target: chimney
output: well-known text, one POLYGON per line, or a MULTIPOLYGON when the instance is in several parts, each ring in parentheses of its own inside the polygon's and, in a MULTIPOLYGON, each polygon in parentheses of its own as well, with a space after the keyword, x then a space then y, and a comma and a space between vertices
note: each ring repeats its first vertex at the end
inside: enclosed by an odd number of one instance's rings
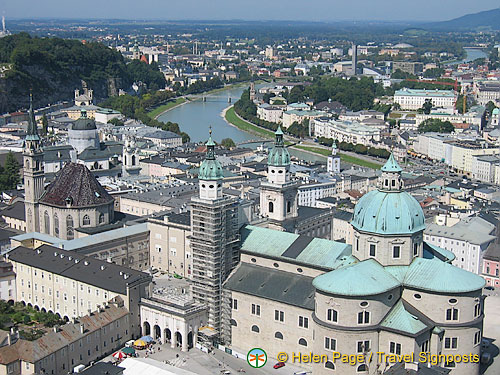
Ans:
POLYGON ((13 344, 13 335, 9 332, 7 335, 7 339, 8 343, 9 346, 13 344))
POLYGON ((85 331, 84 324, 80 324, 80 333, 83 334, 84 334, 85 331))
POLYGON ((59 326, 57 325, 56 324, 53 328, 54 333, 57 333, 59 330, 59 326))
POLYGON ((91 316, 92 314, 92 310, 90 309, 88 309, 88 315, 91 316))

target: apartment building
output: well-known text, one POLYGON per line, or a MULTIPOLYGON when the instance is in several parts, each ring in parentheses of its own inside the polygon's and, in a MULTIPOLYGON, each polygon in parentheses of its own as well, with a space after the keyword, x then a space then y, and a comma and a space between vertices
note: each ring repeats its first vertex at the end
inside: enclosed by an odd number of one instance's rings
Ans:
POLYGON ((315 136, 329 138, 336 140, 339 142, 346 142, 356 144, 370 145, 374 141, 381 141, 381 130, 376 127, 373 127, 356 122, 344 121, 340 121, 324 118, 316 118, 318 119, 313 119, 310 125, 315 136))
POLYGON ((398 103, 402 109, 412 110, 416 110, 422 107, 426 100, 431 100, 434 107, 440 107, 452 109, 454 108, 457 97, 456 93, 452 90, 426 90, 404 88, 400 90, 397 90, 394 95, 394 103, 398 103))

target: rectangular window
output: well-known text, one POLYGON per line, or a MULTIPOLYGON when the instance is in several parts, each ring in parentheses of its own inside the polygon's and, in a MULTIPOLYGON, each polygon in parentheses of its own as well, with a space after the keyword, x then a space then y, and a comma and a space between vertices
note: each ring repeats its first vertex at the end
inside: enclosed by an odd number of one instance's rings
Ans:
POLYGON ((260 316, 260 305, 252 304, 252 315, 260 316))
POLYGON ((479 303, 477 303, 474 308, 474 317, 478 317, 481 313, 481 304, 479 303))
POLYGON ((283 311, 275 310, 275 321, 285 322, 284 321, 284 313, 283 311))
POLYGON ((359 353, 368 352, 370 349, 370 342, 369 340, 366 340, 362 341, 357 341, 357 353, 359 353))
POLYGON ((395 354, 400 355, 401 353, 401 344, 393 342, 390 342, 390 347, 389 351, 391 354, 395 354))
POLYGON ((477 331, 474 336, 474 345, 476 345, 480 344, 481 340, 481 331, 477 331))
POLYGON ((444 344, 445 349, 457 349, 458 338, 456 337, 449 337, 445 338, 445 346, 444 344))
POLYGON ((325 337, 325 349, 330 350, 336 350, 336 339, 327 337, 325 337))
POLYGON ((327 320, 333 322, 338 322, 338 312, 336 310, 332 309, 328 309, 327 312, 327 320))
POLYGON ((238 300, 236 299, 232 299, 232 309, 237 310, 238 308, 238 300))
POLYGON ((454 308, 451 308, 446 310, 446 320, 449 321, 457 321, 458 319, 458 309, 454 308))
POLYGON ((418 255, 418 243, 414 243, 413 246, 413 255, 416 256, 418 255))
POLYGON ((370 313, 367 311, 363 311, 358 313, 358 324, 369 324, 370 320, 370 313))
POLYGON ((376 255, 376 245, 374 244, 370 244, 369 249, 369 255, 373 257, 377 256, 376 255))
POLYGON ((306 328, 308 328, 308 319, 307 317, 299 316, 299 327, 306 328))
POLYGON ((429 340, 427 340, 423 342, 422 347, 422 352, 429 352, 429 340))
POLYGON ((401 249, 399 245, 395 245, 397 246, 393 246, 393 258, 400 258, 400 253, 401 249))

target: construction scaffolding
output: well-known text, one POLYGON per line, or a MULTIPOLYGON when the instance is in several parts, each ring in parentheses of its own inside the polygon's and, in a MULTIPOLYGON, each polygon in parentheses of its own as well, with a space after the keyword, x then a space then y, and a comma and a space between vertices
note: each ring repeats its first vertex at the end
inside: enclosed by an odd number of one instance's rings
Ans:
POLYGON ((190 237, 193 261, 193 296, 195 301, 206 304, 208 308, 208 325, 214 328, 220 336, 222 329, 222 319, 224 303, 222 285, 239 261, 238 203, 237 198, 227 196, 214 200, 206 200, 194 197, 191 202, 191 220, 192 232, 190 237))

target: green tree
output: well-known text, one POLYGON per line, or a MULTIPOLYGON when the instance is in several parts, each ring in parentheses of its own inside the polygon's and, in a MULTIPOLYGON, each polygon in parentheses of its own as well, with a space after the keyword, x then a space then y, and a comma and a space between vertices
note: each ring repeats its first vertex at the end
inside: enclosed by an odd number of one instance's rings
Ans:
POLYGON ((14 154, 10 151, 7 155, 4 166, 2 174, 4 176, 2 180, 5 185, 3 189, 15 189, 20 181, 20 176, 19 169, 20 171, 20 166, 16 159, 15 160, 14 154))
POLYGON ((116 126, 123 126, 124 124, 124 122, 118 118, 113 118, 109 120, 108 123, 113 125, 116 126))
POLYGON ((420 124, 418 128, 418 132, 421 133, 431 132, 446 133, 452 133, 454 130, 454 128, 450 121, 443 121, 439 119, 429 118, 431 119, 427 119, 420 124))
POLYGON ((497 108, 495 104, 491 101, 489 101, 486 105, 486 111, 491 115, 494 109, 497 108))
POLYGON ((354 148, 354 152, 360 154, 367 154, 368 148, 365 146, 361 144, 356 144, 354 148))
POLYGON ((48 133, 48 120, 46 114, 43 114, 42 119, 42 133, 43 135, 47 135, 48 133))
POLYGON ((432 100, 430 99, 426 99, 422 107, 423 113, 427 115, 430 114, 431 111, 433 107, 432 100))
POLYGON ((221 142, 221 146, 227 149, 230 149, 235 147, 236 146, 234 141, 230 138, 223 138, 221 142))

